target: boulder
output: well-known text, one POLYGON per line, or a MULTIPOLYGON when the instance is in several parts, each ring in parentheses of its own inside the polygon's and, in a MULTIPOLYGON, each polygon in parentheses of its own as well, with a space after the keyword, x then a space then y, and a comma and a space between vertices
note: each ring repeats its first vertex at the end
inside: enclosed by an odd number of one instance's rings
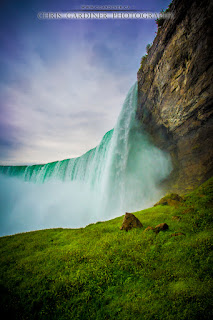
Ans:
POLYGON ((143 226, 141 222, 140 222, 138 218, 137 218, 131 213, 127 213, 126 211, 122 225, 120 229, 121 230, 129 231, 130 230, 133 228, 142 228, 143 226))
POLYGON ((162 223, 158 225, 154 228, 154 232, 157 233, 159 233, 161 231, 165 231, 169 228, 167 224, 166 223, 162 223))

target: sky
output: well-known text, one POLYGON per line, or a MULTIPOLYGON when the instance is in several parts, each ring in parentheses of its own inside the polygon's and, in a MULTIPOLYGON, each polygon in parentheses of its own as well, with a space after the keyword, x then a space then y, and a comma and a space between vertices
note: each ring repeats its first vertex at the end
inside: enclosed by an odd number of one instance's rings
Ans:
POLYGON ((107 0, 13 0, 9 1, 5 0, 0 3, 0 153, 0 164, 7 165, 45 163, 79 156, 99 144, 104 134, 114 127, 128 91, 137 79, 137 72, 140 66, 141 57, 146 53, 146 45, 153 42, 157 29, 155 20, 40 20, 36 17, 39 11, 58 11, 80 9, 82 5, 128 5, 133 9, 158 12, 168 7, 170 0, 123 0, 117 1, 107 0))

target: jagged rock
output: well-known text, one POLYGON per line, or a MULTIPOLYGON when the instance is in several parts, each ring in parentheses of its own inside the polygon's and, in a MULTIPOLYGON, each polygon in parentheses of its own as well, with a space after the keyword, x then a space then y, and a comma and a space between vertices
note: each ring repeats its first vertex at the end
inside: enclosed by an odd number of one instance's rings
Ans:
POLYGON ((129 231, 130 230, 133 228, 142 228, 143 226, 139 219, 135 217, 132 213, 127 213, 126 211, 122 225, 120 229, 121 230, 129 231))
POLYGON ((150 226, 149 226, 143 231, 147 231, 154 230, 154 228, 150 226))
POLYGON ((180 232, 176 232, 178 233, 174 233, 171 235, 172 237, 177 236, 185 236, 185 234, 180 232))
POLYGON ((173 193, 168 195, 167 195, 161 199, 159 199, 161 200, 154 205, 154 206, 161 205, 165 205, 174 206, 176 207, 181 205, 183 201, 184 201, 182 197, 177 194, 173 193))
POLYGON ((158 225, 154 228, 154 232, 156 233, 159 233, 161 231, 166 231, 169 227, 166 223, 162 223, 158 225))

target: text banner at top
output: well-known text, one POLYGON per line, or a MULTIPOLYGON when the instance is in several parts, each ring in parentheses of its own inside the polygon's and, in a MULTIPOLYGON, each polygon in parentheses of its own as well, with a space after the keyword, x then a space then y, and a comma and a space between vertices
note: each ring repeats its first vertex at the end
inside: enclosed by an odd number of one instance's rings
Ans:
POLYGON ((155 12, 135 11, 94 11, 88 11, 84 12, 80 11, 79 12, 73 11, 70 11, 66 12, 38 12, 37 16, 39 20, 59 20, 63 19, 72 20, 79 20, 83 19, 87 20, 94 19, 100 20, 113 19, 125 19, 123 20, 132 19, 159 19, 161 18, 166 19, 170 19, 173 15, 170 13, 155 12))

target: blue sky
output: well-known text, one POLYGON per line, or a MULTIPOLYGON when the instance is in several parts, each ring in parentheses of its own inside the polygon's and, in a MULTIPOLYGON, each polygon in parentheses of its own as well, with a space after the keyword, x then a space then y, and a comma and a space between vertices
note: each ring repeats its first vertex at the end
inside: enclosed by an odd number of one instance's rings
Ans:
POLYGON ((41 163, 79 156, 97 145, 104 134, 114 126, 126 95, 129 89, 136 80, 137 72, 140 66, 140 59, 145 53, 146 44, 153 42, 157 28, 155 20, 53 20, 37 20, 37 13, 41 11, 57 11, 77 9, 86 4, 93 5, 130 5, 133 9, 159 11, 168 7, 170 1, 164 0, 152 0, 148 1, 130 0, 110 1, 100 0, 78 0, 64 1, 36 0, 20 1, 2 1, 0 7, 0 41, 1 45, 0 58, 0 164, 20 164, 41 163))

